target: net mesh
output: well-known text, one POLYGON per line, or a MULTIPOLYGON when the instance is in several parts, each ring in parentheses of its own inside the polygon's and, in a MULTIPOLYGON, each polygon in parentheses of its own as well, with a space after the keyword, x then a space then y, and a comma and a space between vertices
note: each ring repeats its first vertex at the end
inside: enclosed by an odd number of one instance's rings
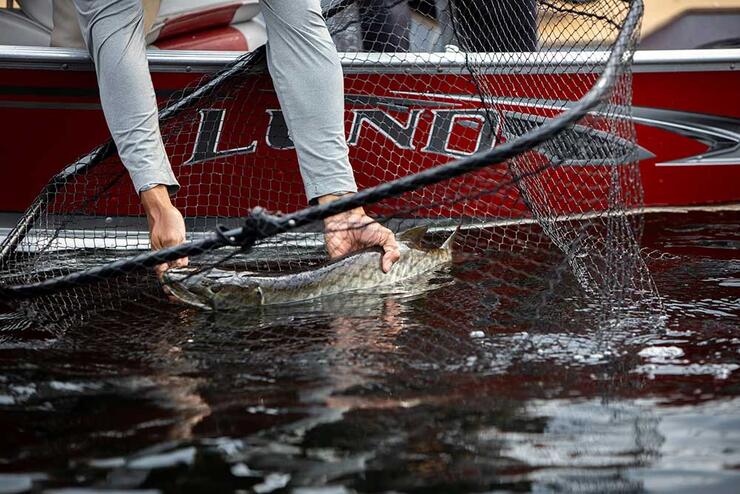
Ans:
MULTIPOLYGON (((196 317, 229 330, 254 332, 250 358, 259 358, 261 346, 279 343, 287 362, 293 349, 322 344, 323 338, 298 329, 309 314, 331 315, 329 325, 337 334, 367 326, 375 334, 372 346, 344 340, 338 353, 363 354, 369 367, 389 360, 423 368, 445 365, 495 367, 495 345, 528 345, 528 340, 488 340, 489 335, 543 330, 567 331, 574 318, 588 317, 595 327, 609 326, 610 337, 656 296, 639 254, 639 218, 627 214, 640 206, 639 153, 630 119, 632 38, 610 96, 580 121, 548 141, 505 162, 378 202, 365 208, 374 219, 398 233, 422 225, 428 228, 421 244, 411 246, 422 254, 416 266, 437 255, 443 261, 388 286, 375 280, 378 271, 361 270, 351 257, 337 272, 354 280, 349 289, 318 298, 296 288, 297 278, 330 285, 340 282, 315 276, 327 266, 322 221, 259 241, 249 249, 227 247, 193 257, 185 278, 168 277, 171 291, 183 286, 236 275, 247 287, 226 300, 230 310, 205 313, 168 300, 156 278, 147 272, 130 272, 120 277, 20 301, 3 317, 5 332, 34 329, 58 334, 72 327, 102 332, 123 330, 138 319, 196 317), (281 305, 272 305, 262 285, 259 311, 254 307, 254 287, 283 279, 281 305), (403 307, 397 300, 418 304, 429 317, 404 326, 394 323, 403 307), (440 254, 440 246, 455 230, 450 259, 440 254)), ((634 2, 619 0, 571 1, 547 0, 361 0, 324 3, 327 24, 340 51, 345 75, 346 129, 351 161, 359 187, 365 189, 510 142, 546 124, 587 94, 598 80, 634 2)), ((190 97, 188 104, 161 122, 162 135, 181 189, 173 201, 186 218, 189 241, 203 238, 218 225, 235 229, 257 205, 271 212, 291 213, 307 206, 295 150, 262 57, 257 55, 205 91, 184 90, 169 105, 190 97)), ((115 154, 98 161, 99 153, 85 157, 45 190, 24 217, 35 219, 2 266, 2 283, 7 286, 38 282, 149 250, 146 217, 125 169, 115 154)), ((201 85, 218 79, 223 73, 206 75, 201 85)))

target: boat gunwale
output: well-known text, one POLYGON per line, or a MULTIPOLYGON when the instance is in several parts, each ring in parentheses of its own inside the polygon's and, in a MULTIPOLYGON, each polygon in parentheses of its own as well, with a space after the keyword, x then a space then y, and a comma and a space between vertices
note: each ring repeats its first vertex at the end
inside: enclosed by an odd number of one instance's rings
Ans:
MULTIPOLYGON (((381 73, 428 74, 458 74, 464 72, 469 62, 485 73, 585 73, 600 72, 609 55, 608 51, 541 51, 535 52, 477 53, 373 53, 347 52, 339 53, 345 74, 381 73)), ((705 49, 701 50, 639 50, 634 53, 633 72, 646 72, 735 71, 740 67, 740 49, 705 49)), ((0 45, 0 69, 90 71, 94 68, 87 50, 50 47, 37 47, 0 45)), ((220 70, 243 54, 238 52, 180 50, 149 50, 147 54, 151 71, 157 73, 210 73, 220 70)))

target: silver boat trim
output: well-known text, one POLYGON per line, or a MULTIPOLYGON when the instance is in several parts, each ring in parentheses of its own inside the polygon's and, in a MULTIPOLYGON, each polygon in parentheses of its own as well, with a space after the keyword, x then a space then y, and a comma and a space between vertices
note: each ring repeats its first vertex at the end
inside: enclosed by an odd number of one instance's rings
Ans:
MULTIPOLYGON (((396 53, 390 54, 349 52, 340 54, 345 74, 374 72, 391 73, 459 73, 465 68, 468 61, 487 73, 511 73, 586 72, 600 69, 608 56, 608 51, 577 52, 542 51, 538 52, 493 53, 473 53, 466 56, 462 53, 396 53)), ((715 49, 711 50, 659 50, 635 52, 633 68, 635 72, 735 71, 740 69, 740 49, 715 49)), ((0 46, 0 68, 85 71, 92 70, 92 65, 87 51, 78 49, 14 46, 0 46)), ((151 72, 210 73, 220 70, 241 55, 237 52, 150 50, 148 55, 151 72)))
MULTIPOLYGON (((37 245, 43 245, 45 250, 54 251, 76 249, 93 249, 130 250, 136 252, 147 251, 149 247, 148 233, 145 227, 146 222, 140 222, 141 228, 132 227, 132 221, 143 218, 121 217, 111 218, 115 224, 119 221, 128 227, 122 230, 103 232, 94 229, 103 218, 90 217, 81 219, 85 224, 80 228, 65 228, 58 232, 51 238, 44 232, 32 233, 18 249, 22 252, 38 252, 37 245)), ((652 214, 684 214, 692 212, 740 212, 740 203, 733 202, 725 204, 686 206, 649 206, 622 211, 606 212, 589 212, 570 215, 557 216, 548 220, 557 222, 570 221, 581 221, 596 218, 645 215, 652 214)), ((495 228, 533 224, 536 220, 529 218, 473 218, 473 222, 464 223, 448 218, 429 218, 424 222, 433 232, 487 228, 495 228)), ((274 249, 276 245, 283 247, 288 246, 302 248, 321 248, 324 244, 323 233, 308 231, 302 232, 286 232, 261 242, 256 246, 257 250, 267 251, 267 255, 274 255, 274 249)), ((0 213, 0 242, 7 237, 20 217, 22 213, 0 213)), ((188 231, 188 241, 200 240, 206 237, 211 231, 188 231)))

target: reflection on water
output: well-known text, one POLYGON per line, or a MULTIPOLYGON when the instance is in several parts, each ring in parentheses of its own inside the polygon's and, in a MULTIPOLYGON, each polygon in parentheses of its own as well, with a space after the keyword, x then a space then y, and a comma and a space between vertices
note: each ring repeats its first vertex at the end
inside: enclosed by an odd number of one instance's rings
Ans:
POLYGON ((131 279, 137 288, 104 307, 90 303, 84 292, 67 294, 55 307, 28 304, 0 319, 0 493, 79 486, 110 489, 179 492, 236 491, 268 493, 563 491, 567 492, 734 492, 740 480, 739 303, 737 282, 740 265, 738 213, 648 217, 642 251, 663 298, 664 314, 630 312, 619 325, 593 319, 594 307, 562 269, 557 255, 528 265, 521 258, 502 255, 486 265, 465 259, 429 282, 428 288, 237 313, 207 313, 167 303, 151 280, 131 279), (490 269, 524 274, 516 285, 479 275, 490 269), (107 311, 127 317, 107 317, 105 326, 95 323, 107 311))

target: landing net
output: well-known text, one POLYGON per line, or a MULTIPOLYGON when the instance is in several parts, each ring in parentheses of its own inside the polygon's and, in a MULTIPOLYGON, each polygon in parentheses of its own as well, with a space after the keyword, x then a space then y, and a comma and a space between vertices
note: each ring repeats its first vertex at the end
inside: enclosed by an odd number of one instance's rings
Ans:
MULTIPOLYGON (((301 294, 289 308, 300 315, 313 311, 363 320, 363 308, 399 298, 433 306, 434 320, 416 322, 426 330, 416 338, 405 335, 404 348, 426 363, 470 353, 471 339, 506 331, 527 331, 534 327, 566 328, 576 313, 587 313, 597 327, 624 323, 638 310, 639 302, 654 297, 652 284, 639 256, 639 221, 628 213, 642 205, 637 163, 640 156, 630 115, 631 93, 630 64, 642 6, 640 1, 483 0, 361 0, 325 3, 325 17, 341 56, 345 73, 346 127, 351 161, 360 190, 383 186, 382 193, 357 196, 374 219, 398 233, 420 225, 428 227, 420 249, 439 247, 453 232, 452 259, 417 277, 391 286, 375 287, 366 271, 348 271, 358 289, 301 303, 301 294), (434 179, 411 184, 416 174, 443 165, 449 167, 434 179), (386 187, 390 182, 411 176, 405 187, 386 187), (578 121, 560 122, 578 109, 578 121)), ((170 160, 182 187, 173 201, 187 219, 188 240, 202 243, 190 253, 191 278, 200 275, 283 276, 320 267, 326 262, 323 239, 326 208, 300 215, 308 207, 290 135, 265 66, 260 49, 171 99, 162 112, 162 132, 170 160)), ((120 261, 150 249, 144 210, 111 144, 105 144, 65 170, 51 181, 3 244, 2 283, 9 298, 24 295, 5 318, 11 328, 33 327, 62 331, 70 327, 123 328, 140 317, 171 320, 186 307, 167 301, 157 279, 141 267, 153 261, 120 261), (71 273, 84 273, 66 285, 48 282, 71 273)), ((255 337, 269 338, 269 329, 260 331, 269 303, 236 318, 242 324, 257 317, 255 337)))

